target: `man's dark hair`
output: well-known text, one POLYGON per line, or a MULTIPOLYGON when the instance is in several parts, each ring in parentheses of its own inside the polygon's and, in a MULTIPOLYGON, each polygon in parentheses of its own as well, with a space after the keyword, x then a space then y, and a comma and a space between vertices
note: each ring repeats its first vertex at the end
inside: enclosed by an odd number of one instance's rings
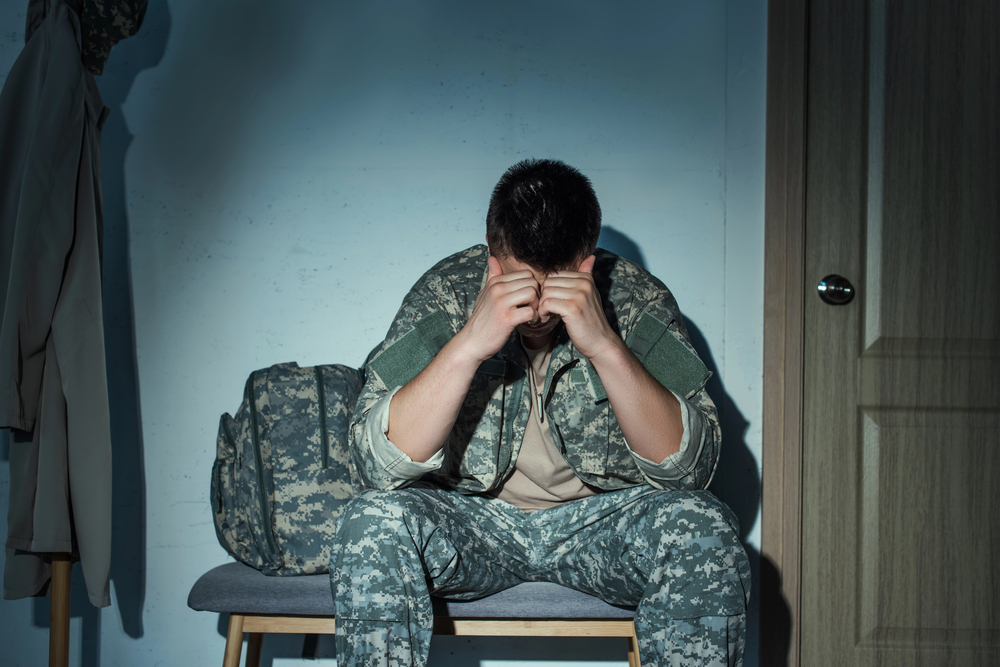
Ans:
POLYGON ((493 190, 487 215, 487 239, 492 253, 502 257, 511 257, 545 273, 569 268, 576 270, 574 263, 593 253, 596 248, 601 225, 601 210, 590 180, 577 170, 560 161, 530 159, 519 162, 508 169, 493 190))

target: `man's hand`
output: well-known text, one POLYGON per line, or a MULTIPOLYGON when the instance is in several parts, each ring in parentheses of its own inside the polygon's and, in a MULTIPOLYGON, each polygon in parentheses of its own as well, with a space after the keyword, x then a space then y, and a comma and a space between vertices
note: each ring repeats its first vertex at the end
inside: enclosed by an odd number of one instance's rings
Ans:
POLYGON ((455 422, 479 364, 500 350, 518 325, 536 319, 540 288, 531 271, 513 271, 505 274, 499 261, 491 255, 488 259, 488 273, 486 285, 477 297, 472 314, 465 325, 417 376, 398 391, 390 403, 387 437, 414 461, 426 461, 441 448, 455 422))
POLYGON ((661 462, 667 455, 677 452, 683 432, 680 409, 675 397, 649 374, 611 327, 605 316, 600 296, 592 276, 595 257, 591 255, 582 261, 577 271, 561 271, 548 275, 542 286, 539 313, 542 318, 552 314, 560 316, 575 347, 591 361, 603 384, 619 425, 632 451, 654 462, 661 462))
POLYGON ((480 362, 490 358, 500 350, 518 325, 536 320, 538 310, 540 287, 530 271, 517 271, 505 274, 496 258, 491 255, 488 259, 488 273, 486 285, 477 297, 471 317, 456 338, 460 338, 464 350, 480 362))
POLYGON ((544 319, 553 314, 559 315, 565 324, 568 335, 582 355, 592 359, 619 345, 621 341, 609 324, 604 314, 601 298, 593 279, 592 272, 596 259, 593 254, 583 260, 576 271, 559 271, 549 275, 542 285, 538 311, 540 317, 544 319))

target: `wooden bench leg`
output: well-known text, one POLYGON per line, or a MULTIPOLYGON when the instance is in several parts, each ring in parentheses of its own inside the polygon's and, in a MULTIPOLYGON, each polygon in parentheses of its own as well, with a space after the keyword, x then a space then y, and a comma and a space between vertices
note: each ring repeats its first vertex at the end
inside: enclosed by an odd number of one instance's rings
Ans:
POLYGON ((239 667, 242 648, 243 634, 244 616, 237 614, 231 614, 227 636, 223 667, 239 667))
POLYGON ((250 633, 248 638, 247 655, 245 667, 259 667, 260 663, 262 648, 263 633, 250 633))
POLYGON ((637 639, 633 630, 633 635, 627 638, 628 646, 628 661, 630 667, 640 667, 640 661, 638 651, 638 644, 637 639))

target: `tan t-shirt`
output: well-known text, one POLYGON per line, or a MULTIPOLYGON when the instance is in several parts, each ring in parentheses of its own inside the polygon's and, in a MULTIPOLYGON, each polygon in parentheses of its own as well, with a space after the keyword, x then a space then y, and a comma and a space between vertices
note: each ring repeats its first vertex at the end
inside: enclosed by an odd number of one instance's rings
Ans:
POLYGON ((544 388, 546 373, 551 355, 551 347, 537 350, 525 349, 529 362, 529 381, 533 388, 533 398, 523 441, 515 463, 514 472, 502 485, 492 492, 495 496, 512 504, 526 512, 549 508, 571 500, 596 495, 597 490, 585 484, 571 469, 555 444, 548 421, 540 407, 540 396, 544 388))

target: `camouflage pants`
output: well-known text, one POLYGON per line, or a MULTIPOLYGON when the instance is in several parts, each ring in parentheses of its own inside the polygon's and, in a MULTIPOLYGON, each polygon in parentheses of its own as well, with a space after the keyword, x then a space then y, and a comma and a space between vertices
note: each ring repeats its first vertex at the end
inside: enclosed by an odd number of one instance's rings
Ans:
POLYGON ((612 604, 637 605, 635 621, 642 665, 741 665, 745 641, 745 610, 750 588, 750 572, 746 554, 737 537, 737 520, 729 509, 708 492, 661 491, 645 486, 601 494, 528 514, 499 499, 428 488, 363 492, 344 508, 330 577, 336 606, 336 640, 338 666, 426 665, 434 618, 429 595, 464 600, 485 596, 526 581, 551 581, 598 596, 612 604))

